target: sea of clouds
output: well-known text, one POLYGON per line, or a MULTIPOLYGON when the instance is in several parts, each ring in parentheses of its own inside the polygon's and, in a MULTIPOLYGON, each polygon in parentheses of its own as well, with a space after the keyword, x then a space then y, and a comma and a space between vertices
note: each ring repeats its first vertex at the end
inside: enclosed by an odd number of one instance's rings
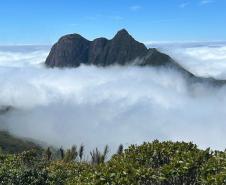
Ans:
MULTIPOLYGON (((125 66, 113 66, 105 68, 90 66, 82 66, 72 69, 49 69, 42 65, 51 47, 45 46, 0 46, 0 105, 14 107, 8 113, 0 115, 0 128, 8 130, 15 135, 30 138, 60 147, 61 146, 69 147, 73 144, 85 144, 88 150, 97 146, 102 147, 108 143, 113 151, 121 143, 127 146, 132 143, 140 143, 156 139, 163 140, 174 140, 193 141, 201 147, 211 147, 215 149, 226 149, 226 87, 213 87, 199 84, 189 87, 184 78, 179 72, 164 68, 125 66)), ((170 54, 173 58, 192 72, 200 76, 209 76, 221 79, 226 79, 226 44, 220 44, 188 45, 166 45, 162 44, 157 46, 160 50, 170 54)))

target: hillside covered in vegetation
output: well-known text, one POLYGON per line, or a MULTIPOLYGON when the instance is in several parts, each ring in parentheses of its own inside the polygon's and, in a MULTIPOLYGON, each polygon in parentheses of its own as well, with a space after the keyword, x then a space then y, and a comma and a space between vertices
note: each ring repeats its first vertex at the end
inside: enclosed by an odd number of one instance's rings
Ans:
POLYGON ((151 143, 144 143, 140 146, 132 145, 128 148, 124 150, 121 144, 117 152, 107 161, 108 147, 101 151, 97 149, 90 152, 90 160, 84 158, 84 145, 79 148, 75 146, 65 151, 62 148, 58 151, 54 151, 48 148, 42 155, 34 150, 29 151, 18 154, 0 154, 0 184, 35 185, 62 185, 66 184, 85 185, 169 185, 218 185, 226 184, 226 152, 220 151, 211 151, 210 149, 202 150, 192 143, 178 142, 160 142, 156 140, 151 143))
POLYGON ((33 142, 13 136, 7 132, 5 131, 1 131, 0 129, 0 148, 1 152, 6 153, 20 153, 24 151, 30 150, 32 149, 41 150, 41 147, 33 142))

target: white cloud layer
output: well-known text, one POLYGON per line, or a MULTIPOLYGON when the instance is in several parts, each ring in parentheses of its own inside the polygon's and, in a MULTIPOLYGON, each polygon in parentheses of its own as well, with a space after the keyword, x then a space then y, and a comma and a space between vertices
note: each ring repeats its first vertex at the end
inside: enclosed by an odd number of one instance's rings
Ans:
MULTIPOLYGON (((139 143, 155 139, 166 140, 178 140, 193 141, 202 147, 210 146, 216 149, 224 149, 226 145, 225 135, 226 129, 226 86, 218 89, 198 84, 188 87, 184 78, 176 71, 162 68, 158 69, 150 67, 123 67, 115 66, 107 68, 99 68, 92 66, 84 66, 74 69, 47 69, 38 63, 45 60, 48 49, 32 49, 21 55, 21 51, 6 51, 1 49, 0 64, 0 105, 12 105, 16 109, 7 114, 0 116, 1 126, 7 128, 14 134, 40 140, 58 146, 69 146, 73 144, 85 144, 88 149, 107 144, 114 148, 119 144, 139 143)), ((196 73, 220 76, 226 69, 224 63, 226 54, 224 46, 215 48, 205 47, 164 49, 183 64, 196 73)))
POLYGON ((198 76, 212 77, 220 79, 226 79, 226 45, 224 42, 214 43, 202 43, 200 44, 195 42, 190 44, 182 43, 178 43, 174 45, 170 44, 167 45, 161 44, 160 45, 156 44, 155 46, 159 47, 162 51, 168 54, 187 69, 188 69, 198 76))

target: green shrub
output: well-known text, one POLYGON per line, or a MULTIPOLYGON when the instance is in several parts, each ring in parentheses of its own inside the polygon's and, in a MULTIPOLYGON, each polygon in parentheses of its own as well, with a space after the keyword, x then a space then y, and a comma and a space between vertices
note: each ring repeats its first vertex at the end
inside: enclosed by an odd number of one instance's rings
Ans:
MULTIPOLYGON (((74 160, 80 152, 77 155, 77 150, 73 149, 71 160, 47 160, 40 155, 34 150, 15 155, 9 154, 8 155, 0 154, 0 184, 6 185, 10 184, 23 185, 63 185, 65 184, 72 185, 156 185, 219 185, 226 184, 226 153, 219 151, 211 151, 210 149, 202 150, 198 149, 197 146, 191 143, 179 142, 159 142, 157 140, 151 143, 145 143, 139 146, 136 145, 132 145, 128 148, 119 152, 111 157, 110 161, 104 162, 103 160, 99 163, 93 163, 93 161, 82 161, 80 156, 80 160, 74 160)), ((107 152, 108 148, 102 153, 98 152, 101 156, 107 152)))

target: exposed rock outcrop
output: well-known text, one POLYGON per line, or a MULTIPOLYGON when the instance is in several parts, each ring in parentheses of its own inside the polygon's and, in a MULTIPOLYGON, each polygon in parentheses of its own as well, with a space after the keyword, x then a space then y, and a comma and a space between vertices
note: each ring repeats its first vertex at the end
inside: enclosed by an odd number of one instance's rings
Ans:
POLYGON ((153 48, 148 49, 144 44, 137 41, 124 29, 122 29, 110 40, 103 38, 98 38, 92 41, 90 41, 78 34, 71 34, 61 37, 58 42, 54 44, 45 62, 48 67, 77 67, 81 64, 103 66, 116 65, 128 65, 151 66, 167 66, 176 69, 184 74, 190 80, 194 82, 202 82, 210 83, 216 85, 221 85, 226 83, 226 80, 218 80, 211 78, 206 78, 198 77, 193 74, 176 62, 169 56, 165 54, 158 51, 157 49, 153 48))
POLYGON ((91 64, 101 66, 106 66, 115 64, 124 65, 128 64, 147 65, 164 65, 172 63, 173 61, 170 57, 160 52, 155 49, 148 49, 144 44, 137 41, 124 29, 121 29, 110 41, 105 38, 98 38, 92 41, 89 41, 81 36, 77 34, 72 34, 61 37, 59 40, 52 48, 49 55, 46 60, 46 65, 52 67, 77 67, 81 64, 91 64))

